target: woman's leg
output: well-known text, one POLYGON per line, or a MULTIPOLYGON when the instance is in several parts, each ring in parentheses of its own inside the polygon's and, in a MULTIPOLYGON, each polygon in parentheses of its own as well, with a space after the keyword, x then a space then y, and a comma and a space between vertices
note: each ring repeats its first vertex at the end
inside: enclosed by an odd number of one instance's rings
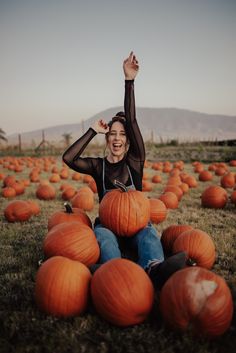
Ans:
POLYGON ((156 230, 150 222, 147 226, 137 233, 134 237, 130 238, 132 245, 133 245, 137 248, 138 252, 138 264, 145 269, 147 269, 151 262, 155 261, 156 263, 158 262, 162 262, 164 259, 164 255, 162 245, 159 237, 156 230))
POLYGON ((148 225, 134 236, 132 240, 135 245, 138 249, 138 253, 139 257, 138 264, 143 267, 148 274, 152 281, 154 285, 157 289, 161 289, 164 284, 172 274, 186 266, 187 253, 183 252, 177 253, 170 257, 165 260, 162 245, 159 237, 157 233, 155 228, 149 223, 148 225))
POLYGON ((96 237, 100 248, 100 256, 99 263, 104 263, 109 260, 115 258, 121 258, 121 254, 118 243, 117 239, 113 232, 103 226, 103 225, 99 224, 95 226, 94 231, 96 237))

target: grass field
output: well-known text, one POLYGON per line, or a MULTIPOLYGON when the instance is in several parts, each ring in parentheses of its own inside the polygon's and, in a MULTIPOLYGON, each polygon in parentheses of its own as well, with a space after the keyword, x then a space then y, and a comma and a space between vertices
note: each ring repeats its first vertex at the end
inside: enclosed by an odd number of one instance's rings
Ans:
MULTIPOLYGON (((153 309, 148 319, 142 324, 126 328, 119 328, 104 321, 95 311, 91 302, 84 316, 73 317, 66 319, 56 318, 42 313, 37 307, 34 300, 35 275, 38 269, 38 261, 43 258, 42 242, 47 232, 47 220, 52 213, 62 208, 63 202, 59 188, 62 183, 68 182, 78 188, 84 185, 82 181, 74 181, 69 179, 53 184, 57 190, 56 200, 44 201, 37 200, 41 208, 40 214, 31 218, 28 222, 16 223, 7 223, 2 212, 10 200, 0 197, 0 247, 1 251, 0 266, 0 280, 1 284, 0 303, 0 352, 6 353, 47 352, 63 353, 68 352, 99 352, 103 353, 110 352, 144 353, 154 352, 169 353, 196 352, 200 353, 215 352, 235 353, 236 341, 236 318, 234 314, 230 329, 222 336, 213 340, 206 339, 193 336, 191 332, 179 333, 174 332, 164 325, 159 309, 159 295, 157 291, 153 309)), ((236 207, 229 201, 224 209, 207 209, 201 207, 200 195, 207 185, 220 184, 220 177, 215 175, 212 182, 198 182, 197 188, 192 188, 183 197, 177 209, 168 211, 167 219, 156 226, 159 236, 165 228, 172 224, 189 224, 208 233, 215 242, 217 253, 217 258, 212 271, 224 277, 232 293, 235 309, 236 299, 236 245, 235 241, 236 231, 236 207)), ((145 194, 150 197, 160 195, 169 176, 165 173, 157 172, 151 169, 151 163, 145 171, 149 178, 157 173, 162 175, 162 183, 153 185, 153 190, 145 194)), ((25 193, 15 198, 36 200, 35 191, 38 183, 31 183, 26 189, 25 193)), ((23 172, 16 174, 18 180, 28 178, 31 168, 25 168, 23 172)), ((94 220, 98 211, 97 194, 94 210, 88 213, 89 217, 94 220)), ((192 163, 185 164, 184 170, 198 178, 194 172, 192 163)), ((0 165, 0 173, 9 174, 15 173, 0 165)), ((42 172, 39 179, 48 179, 50 172, 42 172)), ((57 164, 60 170, 62 165, 59 158, 57 164)), ((236 172, 236 167, 230 167, 230 171, 236 172)), ((227 189, 227 194, 231 195, 232 189, 227 189)))

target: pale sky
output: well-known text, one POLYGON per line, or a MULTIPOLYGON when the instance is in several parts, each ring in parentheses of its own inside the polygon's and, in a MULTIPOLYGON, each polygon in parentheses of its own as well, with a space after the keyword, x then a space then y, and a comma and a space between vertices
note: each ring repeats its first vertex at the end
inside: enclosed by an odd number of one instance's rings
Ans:
POLYGON ((122 63, 132 49, 140 62, 140 71, 135 81, 136 101, 137 107, 177 107, 212 114, 236 115, 236 0, 85 0, 0 0, 0 126, 8 135, 15 132, 24 132, 59 125, 80 122, 108 108, 123 105, 124 85, 122 63))

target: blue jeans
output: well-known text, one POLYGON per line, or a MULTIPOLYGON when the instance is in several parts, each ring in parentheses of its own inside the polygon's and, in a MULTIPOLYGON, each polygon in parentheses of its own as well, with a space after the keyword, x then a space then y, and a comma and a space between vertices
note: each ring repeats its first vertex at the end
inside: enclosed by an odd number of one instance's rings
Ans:
MULTIPOLYGON (((146 269, 152 261, 156 260, 161 263, 164 259, 164 255, 162 245, 159 237, 156 230, 151 223, 147 223, 149 224, 144 228, 131 237, 126 237, 125 241, 130 248, 137 250, 138 254, 138 263, 142 268, 146 269)), ((94 227, 94 231, 100 248, 100 258, 99 263, 104 263, 109 260, 115 258, 122 258, 121 251, 119 245, 118 239, 114 233, 108 229, 101 224, 99 224, 94 227)))

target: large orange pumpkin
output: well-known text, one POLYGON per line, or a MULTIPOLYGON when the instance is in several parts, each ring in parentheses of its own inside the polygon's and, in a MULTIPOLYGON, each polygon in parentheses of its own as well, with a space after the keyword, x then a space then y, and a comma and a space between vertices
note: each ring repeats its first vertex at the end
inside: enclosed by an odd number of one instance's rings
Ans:
POLYGON ((224 208, 228 200, 228 198, 226 190, 220 186, 214 185, 207 187, 203 192, 201 196, 201 203, 203 207, 214 208, 224 208))
POLYGON ((100 254, 100 250, 94 233, 92 229, 88 226, 80 222, 65 222, 54 226, 47 234, 43 242, 43 249, 46 256, 50 257, 58 255, 64 256, 81 262, 88 266, 96 263, 98 259, 100 254))
POLYGON ((205 232, 201 230, 197 229, 191 229, 193 230, 188 230, 179 235, 174 242, 173 247, 173 253, 177 253, 183 251, 187 252, 188 258, 187 262, 191 265, 197 265, 209 269, 211 269, 215 261, 216 256, 215 247, 214 243, 211 237, 205 232))
POLYGON ((49 230, 56 225, 61 223, 77 221, 87 225, 91 228, 92 224, 90 219, 86 213, 82 210, 77 208, 72 208, 69 203, 64 203, 65 209, 64 211, 57 211, 55 212, 49 217, 48 222, 48 230, 49 230))
POLYGON ((94 305, 98 313, 106 320, 115 325, 122 326, 128 326, 138 324, 144 321, 152 308, 154 297, 154 289, 151 280, 143 269, 135 263, 126 259, 112 259, 104 264, 97 270, 93 276, 91 284, 91 294, 94 305))
POLYGON ((50 315, 61 317, 66 317, 79 315, 85 311, 87 307, 89 294, 89 289, 91 278, 90 272, 86 266, 79 262, 60 256, 55 256, 43 263, 36 274, 35 295, 35 299, 37 304, 40 309, 50 315))
POLYGON ((123 184, 118 186, 124 189, 115 189, 107 193, 103 198, 99 206, 99 217, 103 225, 114 232, 117 236, 132 236, 140 230, 146 226, 150 218, 150 203, 148 198, 141 191, 135 190, 127 190, 123 184))
POLYGON ((173 224, 163 230, 161 237, 161 242, 165 253, 167 254, 171 254, 174 242, 178 237, 179 235, 188 230, 194 229, 193 228, 193 227, 189 225, 183 224, 173 224))
POLYGON ((4 215, 8 222, 15 222, 19 221, 20 222, 27 221, 31 216, 32 215, 30 206, 26 201, 20 200, 14 200, 7 204, 6 208, 4 210, 4 215))
POLYGON ((161 291, 160 298, 160 310, 167 325, 179 331, 185 331, 190 328, 198 335, 213 337, 221 335, 230 327, 233 314, 233 304, 231 292, 224 279, 211 271, 198 267, 189 267, 176 272, 168 280, 164 285, 161 291))

